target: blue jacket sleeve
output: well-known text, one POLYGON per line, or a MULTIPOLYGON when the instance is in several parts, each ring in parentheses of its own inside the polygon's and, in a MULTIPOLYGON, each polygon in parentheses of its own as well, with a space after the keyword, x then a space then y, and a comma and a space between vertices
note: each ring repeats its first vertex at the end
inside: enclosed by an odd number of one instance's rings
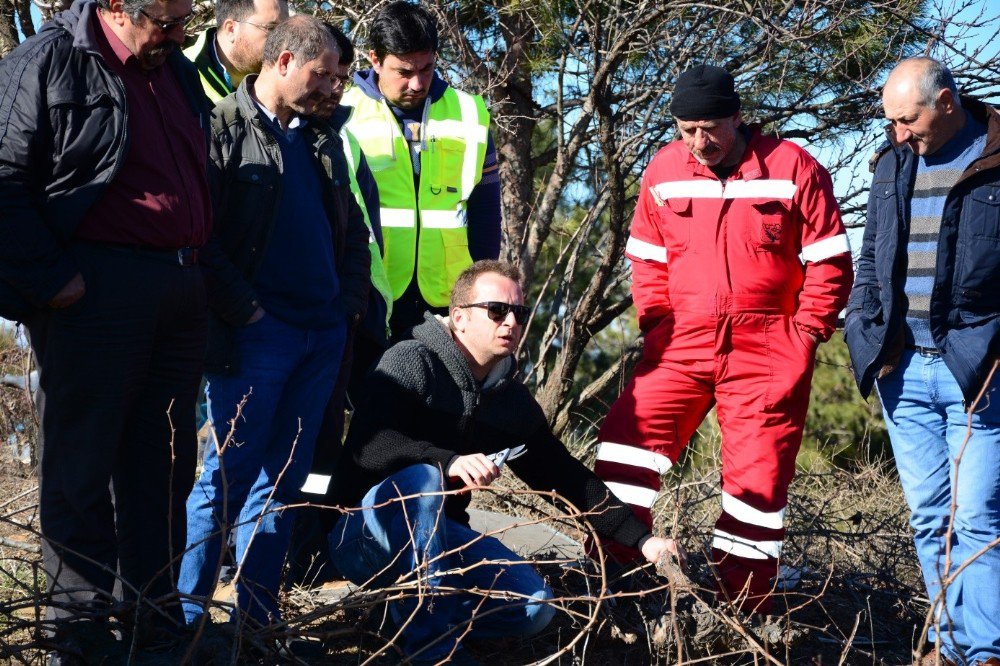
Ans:
POLYGON ((496 150, 491 133, 488 137, 487 150, 484 158, 482 178, 473 189, 468 201, 468 235, 470 256, 474 260, 499 258, 501 242, 501 223, 500 182, 496 150))

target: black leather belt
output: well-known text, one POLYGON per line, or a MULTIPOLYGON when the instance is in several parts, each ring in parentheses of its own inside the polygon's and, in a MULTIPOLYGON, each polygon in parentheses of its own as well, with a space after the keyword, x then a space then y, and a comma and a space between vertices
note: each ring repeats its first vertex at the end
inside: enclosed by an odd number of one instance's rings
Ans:
POLYGON ((164 262, 183 267, 189 267, 199 265, 199 249, 188 247, 176 249, 162 249, 149 247, 87 241, 82 241, 82 244, 93 247, 128 253, 138 257, 142 257, 164 262))
POLYGON ((940 352, 937 348, 933 347, 927 347, 915 345, 906 345, 905 348, 914 351, 923 356, 940 356, 940 352))

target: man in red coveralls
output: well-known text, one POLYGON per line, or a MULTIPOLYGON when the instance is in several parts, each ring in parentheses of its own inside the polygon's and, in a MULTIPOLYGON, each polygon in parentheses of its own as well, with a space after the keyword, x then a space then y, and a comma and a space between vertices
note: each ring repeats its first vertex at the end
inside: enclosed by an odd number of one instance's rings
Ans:
MULTIPOLYGON (((760 614, 772 611, 771 591, 784 535, 783 516, 805 419, 817 344, 830 338, 854 280, 848 242, 827 171, 796 144, 765 135, 743 123, 733 77, 722 68, 700 64, 679 75, 670 106, 681 137, 658 151, 644 174, 626 251, 633 268, 633 295, 644 340, 643 356, 629 385, 611 409, 601 430, 595 471, 642 520, 652 524, 651 507, 660 488, 660 477, 676 460, 711 407, 715 404, 722 435, 722 512, 716 524, 711 548, 722 596, 760 614)), ((621 561, 639 560, 639 555, 612 544, 608 549, 621 561)))

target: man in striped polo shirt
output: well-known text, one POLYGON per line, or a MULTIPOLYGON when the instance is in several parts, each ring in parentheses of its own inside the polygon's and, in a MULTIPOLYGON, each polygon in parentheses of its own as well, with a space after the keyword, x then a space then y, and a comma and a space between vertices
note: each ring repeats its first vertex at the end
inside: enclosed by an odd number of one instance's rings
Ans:
POLYGON ((864 239, 844 331, 859 386, 864 396, 877 384, 903 490, 910 508, 917 554, 937 620, 928 637, 938 647, 920 663, 1000 664, 1000 457, 1000 405, 990 373, 996 363, 1000 313, 1000 113, 977 100, 959 96, 952 74, 940 62, 924 57, 905 60, 891 72, 883 92, 884 115, 890 122, 888 141, 872 161, 874 173, 864 239))
MULTIPOLYGON (((850 289, 852 270, 848 244, 828 172, 800 147, 745 125, 732 75, 719 67, 701 64, 679 75, 670 105, 680 136, 657 153, 644 174, 625 252, 633 271, 633 295, 644 340, 644 356, 601 428, 595 473, 649 525, 662 473, 674 463, 713 404, 722 432, 722 509, 711 544, 722 596, 750 611, 771 612, 772 587, 784 534, 783 515, 806 414, 816 347, 831 336, 850 289)), ((638 561, 637 553, 611 545, 617 559, 638 561)))

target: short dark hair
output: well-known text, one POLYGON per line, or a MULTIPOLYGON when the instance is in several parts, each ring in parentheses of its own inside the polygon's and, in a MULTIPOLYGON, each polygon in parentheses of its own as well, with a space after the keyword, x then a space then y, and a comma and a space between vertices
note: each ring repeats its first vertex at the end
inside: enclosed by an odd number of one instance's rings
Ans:
POLYGON ((344 65, 349 65, 353 63, 355 56, 355 51, 352 42, 340 28, 329 22, 324 22, 324 24, 333 37, 340 51, 340 57, 339 64, 344 65))
POLYGON ((215 7, 216 25, 221 26, 225 20, 230 19, 236 21, 240 21, 245 19, 253 14, 255 10, 255 5, 254 0, 216 0, 215 7))
POLYGON ((321 20, 309 15, 296 15, 280 23, 270 31, 264 44, 263 61, 264 66, 273 66, 282 52, 290 51, 298 62, 305 63, 316 59, 329 47, 336 49, 336 42, 321 20))
POLYGON ((511 263, 498 260, 480 260, 475 262, 460 274, 452 288, 450 298, 449 309, 468 304, 472 296, 472 291, 478 278, 483 275, 491 273, 506 277, 521 286, 521 279, 519 270, 511 263))
POLYGON ((420 6, 403 0, 398 0, 385 6, 375 18, 371 26, 369 36, 369 45, 380 61, 388 54, 397 55, 428 51, 436 53, 438 49, 438 31, 435 21, 428 11, 420 6))

